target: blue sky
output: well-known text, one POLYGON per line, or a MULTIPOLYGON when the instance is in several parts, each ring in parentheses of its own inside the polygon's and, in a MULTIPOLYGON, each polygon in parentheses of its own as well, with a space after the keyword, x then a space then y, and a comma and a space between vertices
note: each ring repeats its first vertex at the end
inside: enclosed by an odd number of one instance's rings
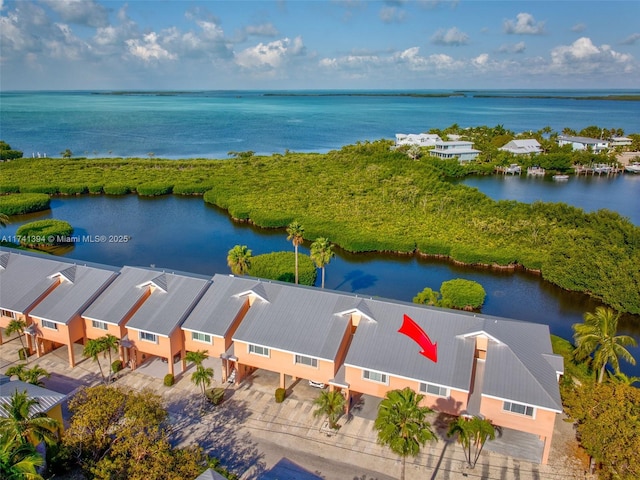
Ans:
POLYGON ((20 1, 0 0, 0 90, 113 89, 355 89, 567 88, 640 88, 640 2, 636 1, 390 1, 162 1, 40 0, 20 1))

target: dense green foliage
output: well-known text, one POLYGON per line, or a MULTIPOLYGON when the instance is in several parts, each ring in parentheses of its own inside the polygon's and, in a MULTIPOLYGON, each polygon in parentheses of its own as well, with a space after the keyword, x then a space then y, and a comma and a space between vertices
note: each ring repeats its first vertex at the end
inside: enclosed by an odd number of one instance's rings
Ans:
POLYGON ((563 385, 563 401, 566 413, 576 422, 581 445, 600 465, 599 478, 610 480, 634 480, 640 478, 640 463, 637 456, 640 451, 640 389, 621 383, 585 383, 579 386, 573 384, 563 385))
POLYGON ((24 156, 22 151, 13 150, 9 144, 4 141, 0 141, 0 160, 9 160, 21 158, 24 156))
POLYGON ((455 279, 441 283, 440 292, 437 292, 428 287, 416 295, 413 300, 414 303, 430 305, 448 308, 471 310, 479 310, 483 304, 486 296, 484 288, 477 282, 464 279, 455 279))
MULTIPOLYGON (((247 219, 262 227, 284 227, 296 220, 305 227, 304 238, 330 237, 333 243, 350 252, 379 251, 409 252, 446 256, 465 263, 513 265, 541 271, 543 278, 563 288, 587 293, 622 311, 640 314, 640 229, 617 214, 605 210, 586 214, 580 209, 565 205, 537 202, 526 204, 510 201, 494 201, 475 189, 450 183, 445 178, 467 168, 425 156, 415 162, 402 153, 389 150, 390 141, 355 144, 326 154, 292 154, 213 161, 200 160, 184 161, 137 159, 64 160, 30 159, 0 164, 0 173, 6 185, 18 185, 21 191, 31 185, 103 185, 106 194, 108 185, 126 186, 119 194, 146 184, 209 185, 213 188, 204 194, 204 200, 227 210, 233 217, 247 219)), ((488 170, 494 164, 478 162, 471 168, 488 170)), ((574 158, 577 153, 560 151, 574 158)), ((486 143, 495 140, 488 134, 486 143)), ((498 128, 496 135, 506 135, 498 128)))
MULTIPOLYGON (((268 254, 259 255, 251 258, 251 265, 248 271, 249 275, 256 277, 293 283, 295 279, 295 256, 294 252, 273 252, 268 254)), ((302 254, 298 254, 299 270, 299 283, 303 285, 314 285, 317 273, 316 267, 310 257, 302 254)))
POLYGON ((163 380, 163 384, 168 387, 173 386, 175 381, 174 379, 174 375, 169 373, 165 375, 163 380))
POLYGON ((35 193, 23 194, 14 193, 9 195, 0 196, 0 213, 4 213, 6 215, 16 215, 29 213, 48 209, 50 204, 50 199, 48 195, 35 193))
POLYGON ((20 237, 20 241, 22 245, 32 246, 43 245, 56 245, 61 243, 65 243, 64 239, 72 235, 73 231, 73 227, 66 221, 51 219, 47 219, 28 223, 23 225, 17 229, 16 236, 20 237))
POLYGON ((284 400, 286 396, 286 390, 283 388, 277 388, 275 391, 275 399, 276 403, 282 403, 284 400))
POLYGON ((574 379, 582 383, 595 381, 595 374, 594 372, 587 363, 576 361, 574 352, 575 348, 569 341, 560 337, 553 335, 551 335, 552 348, 554 353, 562 356, 564 360, 564 379, 570 383, 573 382, 574 379))
POLYGON ((164 195, 172 193, 173 185, 171 184, 162 184, 158 183, 156 184, 143 184, 136 187, 137 193, 142 196, 157 196, 164 195))

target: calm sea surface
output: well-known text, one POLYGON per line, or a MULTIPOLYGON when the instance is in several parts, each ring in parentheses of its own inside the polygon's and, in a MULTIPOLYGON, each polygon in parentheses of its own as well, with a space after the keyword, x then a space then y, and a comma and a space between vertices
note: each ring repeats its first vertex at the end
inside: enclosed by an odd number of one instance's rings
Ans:
MULTIPOLYGON (((145 156, 152 151, 157 157, 176 158, 198 157, 225 158, 228 152, 252 150, 267 154, 285 151, 327 151, 358 141, 392 138, 396 132, 418 132, 456 124, 467 126, 500 124, 517 132, 549 126, 558 131, 566 127, 578 129, 595 124, 609 128, 623 128, 627 133, 640 132, 639 102, 514 98, 509 95, 604 95, 612 92, 507 92, 497 98, 456 97, 452 98, 418 98, 375 96, 319 96, 266 96, 261 92, 193 92, 173 95, 99 95, 86 92, 28 93, 0 93, 0 138, 26 154, 41 152, 53 157, 69 147, 78 156, 145 156)), ((283 230, 263 230, 231 222, 225 212, 206 205, 201 198, 167 197, 149 200, 132 195, 121 197, 54 198, 49 211, 17 218, 1 233, 12 236, 20 225, 37 219, 56 218, 71 222, 77 235, 130 235, 129 243, 80 243, 58 254, 75 259, 115 265, 153 266, 210 275, 228 272, 225 253, 236 244, 248 245, 255 254, 292 249, 283 230)), ((566 292, 531 275, 458 267, 441 262, 385 255, 356 255, 340 252, 327 268, 327 288, 408 301, 425 286, 438 290, 442 281, 464 277, 482 283, 488 295, 482 313, 549 324, 552 332, 570 339, 572 323, 581 322, 583 314, 600 304, 584 295, 566 292)), ((613 209, 640 226, 640 176, 622 175, 608 178, 572 178, 564 184, 523 177, 466 178, 463 182, 496 199, 560 201, 591 211, 601 208, 613 209)), ((620 330, 640 340, 640 317, 625 316, 620 330)), ((623 372, 640 376, 640 367, 622 363, 623 372)), ((631 350, 640 361, 640 347, 631 350)))
POLYGON ((323 152, 360 141, 393 138, 396 133, 417 133, 458 123, 461 127, 500 124, 517 132, 540 129, 548 125, 559 132, 566 127, 578 130, 593 124, 608 128, 623 128, 627 133, 640 132, 639 102, 548 98, 526 98, 522 96, 574 96, 620 94, 639 94, 640 91, 537 91, 465 92, 465 97, 423 98, 400 96, 363 96, 363 92, 332 92, 284 92, 224 91, 121 95, 114 95, 95 92, 0 92, 0 138, 28 156, 39 153, 57 157, 65 149, 82 156, 146 156, 150 153, 163 158, 187 158, 191 157, 226 158, 229 151, 254 151, 265 155, 286 150, 323 152), (492 94, 493 98, 477 98, 477 94, 492 94))

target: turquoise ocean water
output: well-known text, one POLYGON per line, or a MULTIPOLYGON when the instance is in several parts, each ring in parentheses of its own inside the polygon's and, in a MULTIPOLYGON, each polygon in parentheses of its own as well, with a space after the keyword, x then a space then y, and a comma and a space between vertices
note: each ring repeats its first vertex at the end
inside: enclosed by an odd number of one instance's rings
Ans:
MULTIPOLYGON (((115 95, 108 92, 0 92, 0 138, 30 156, 39 153, 57 157, 65 148, 80 156, 146 156, 150 153, 162 158, 226 158, 229 151, 254 151, 262 154, 281 153, 285 151, 323 152, 359 141, 393 138, 396 133, 416 133, 457 123, 461 126, 500 125, 517 132, 540 129, 547 125, 559 131, 566 127, 578 130, 590 125, 623 129, 628 133, 640 133, 640 101, 582 100, 557 97, 603 96, 613 94, 640 94, 640 91, 465 91, 462 97, 416 97, 389 94, 406 92, 324 91, 268 92, 246 91, 196 92, 135 92, 115 95), (531 98, 541 96, 557 98, 531 98)), ((444 91, 419 93, 451 93, 444 91)))

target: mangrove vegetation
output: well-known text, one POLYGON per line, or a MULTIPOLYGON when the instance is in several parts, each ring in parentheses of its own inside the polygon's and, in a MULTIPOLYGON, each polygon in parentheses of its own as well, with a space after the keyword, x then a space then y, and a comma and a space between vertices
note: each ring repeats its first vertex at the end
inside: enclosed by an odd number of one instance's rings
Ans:
MULTIPOLYGON (((425 156, 413 161, 400 151, 390 150, 390 141, 363 142, 324 154, 294 153, 241 157, 225 160, 95 159, 20 159, 0 164, 1 190, 10 185, 15 192, 34 191, 56 194, 71 186, 84 186, 89 193, 124 194, 141 190, 146 193, 204 194, 204 201, 227 210, 231 217, 266 228, 284 228, 295 221, 304 226, 304 240, 311 240, 329 236, 334 244, 349 252, 391 252, 448 258, 460 263, 513 269, 521 268, 540 273, 543 278, 565 289, 586 293, 623 312, 640 314, 640 229, 616 213, 605 210, 590 213, 562 203, 495 201, 473 188, 448 182, 450 176, 463 174, 466 167, 425 156)), ((477 163, 468 168, 485 168, 483 164, 477 163)))

